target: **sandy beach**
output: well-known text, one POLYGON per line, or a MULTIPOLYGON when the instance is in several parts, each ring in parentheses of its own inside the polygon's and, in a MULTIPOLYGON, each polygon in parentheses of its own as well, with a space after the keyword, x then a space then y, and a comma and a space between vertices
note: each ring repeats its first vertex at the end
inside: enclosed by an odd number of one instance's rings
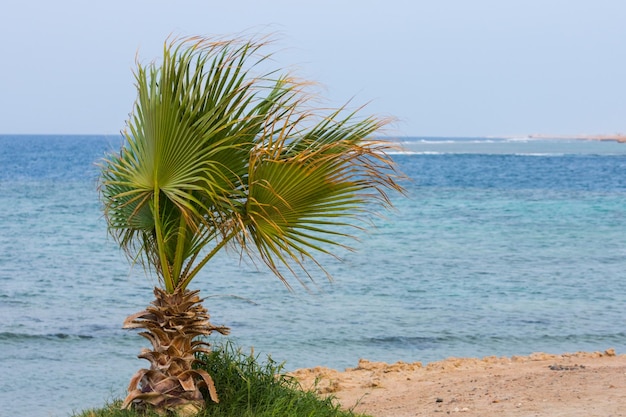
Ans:
POLYGON ((439 416, 451 415, 470 416, 546 416, 557 417, 626 416, 626 355, 617 355, 612 348, 602 352, 582 352, 558 355, 538 353, 523 357, 468 359, 453 358, 428 364, 400 362, 393 364, 360 360, 356 368, 349 368, 342 372, 322 367, 298 370, 293 373, 304 388, 315 388, 320 394, 333 394, 343 407, 378 417, 439 416))

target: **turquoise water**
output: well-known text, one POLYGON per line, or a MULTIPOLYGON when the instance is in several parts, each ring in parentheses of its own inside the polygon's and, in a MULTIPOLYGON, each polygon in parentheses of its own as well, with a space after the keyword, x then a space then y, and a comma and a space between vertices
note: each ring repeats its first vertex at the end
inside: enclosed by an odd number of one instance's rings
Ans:
MULTIPOLYGON (((297 287, 290 294, 275 277, 232 254, 222 254, 191 286, 201 290, 214 323, 231 326, 233 340, 243 347, 286 363, 287 369, 323 365, 340 369, 355 366, 360 357, 378 361, 435 361, 451 356, 523 355, 537 351, 558 352, 614 348, 620 353, 626 352, 626 145, 608 142, 482 138, 404 138, 404 151, 393 156, 411 180, 406 185, 409 198, 395 196, 396 210, 375 221, 377 227, 352 244, 358 251, 341 253, 343 262, 328 259, 326 265, 336 280, 331 285, 321 277, 309 292, 297 287)), ((135 358, 145 344, 142 338, 119 327, 126 316, 144 308, 151 300, 154 280, 130 265, 107 235, 96 192, 97 162, 106 151, 119 149, 119 138, 110 136, 0 136, 0 403, 0 416, 67 416, 73 410, 102 405, 105 400, 122 396, 130 376, 146 362, 135 358)))

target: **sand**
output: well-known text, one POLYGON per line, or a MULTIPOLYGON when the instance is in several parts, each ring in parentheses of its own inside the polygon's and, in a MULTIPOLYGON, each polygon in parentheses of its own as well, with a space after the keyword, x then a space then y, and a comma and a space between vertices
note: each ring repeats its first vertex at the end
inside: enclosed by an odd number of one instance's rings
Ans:
POLYGON ((626 355, 616 355, 612 348, 603 352, 563 354, 559 355, 536 353, 526 357, 467 359, 452 358, 428 364, 400 362, 393 364, 360 360, 357 367, 349 368, 342 372, 322 367, 298 370, 292 373, 305 389, 314 389, 322 395, 334 395, 342 407, 377 417, 432 416, 456 415, 460 417, 481 416, 544 416, 559 417, 626 416, 626 355))

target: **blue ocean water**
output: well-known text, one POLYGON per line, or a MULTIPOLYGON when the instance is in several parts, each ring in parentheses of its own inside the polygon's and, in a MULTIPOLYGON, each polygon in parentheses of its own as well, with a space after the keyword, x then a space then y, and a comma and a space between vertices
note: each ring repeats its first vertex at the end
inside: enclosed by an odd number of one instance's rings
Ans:
MULTIPOLYGON (((523 355, 538 351, 554 353, 612 348, 626 353, 626 145, 613 142, 487 138, 402 138, 403 151, 392 156, 409 178, 406 197, 392 196, 397 209, 374 221, 377 226, 351 245, 358 251, 341 253, 343 263, 329 258, 325 264, 336 280, 331 284, 322 277, 307 291, 298 287, 291 293, 272 275, 233 254, 221 254, 191 286, 201 290, 214 323, 231 326, 231 339, 244 348, 286 363, 287 369, 322 365, 340 369, 355 366, 360 357, 378 361, 435 361, 451 356, 523 355)), ((0 416, 68 416, 73 411, 102 405, 106 400, 121 397, 132 374, 146 364, 135 357, 147 343, 134 333, 120 329, 125 316, 143 309, 151 300, 154 280, 129 263, 107 234, 97 195, 97 162, 106 152, 119 149, 120 139, 115 136, 4 136, 0 141, 0 416)))

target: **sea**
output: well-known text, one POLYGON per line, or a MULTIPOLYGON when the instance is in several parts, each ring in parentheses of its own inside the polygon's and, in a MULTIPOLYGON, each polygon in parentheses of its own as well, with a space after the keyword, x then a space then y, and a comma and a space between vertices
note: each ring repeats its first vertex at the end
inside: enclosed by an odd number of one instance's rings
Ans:
MULTIPOLYGON (((294 280, 292 292, 260 264, 244 259, 236 251, 223 253, 207 265, 190 287, 201 291, 214 324, 230 326, 232 335, 211 337, 215 345, 228 341, 265 361, 269 356, 289 370, 318 366, 340 369, 356 366, 360 358, 391 363, 398 361, 427 363, 451 357, 505 356, 615 349, 618 354, 626 353, 626 143, 569 139, 408 137, 397 139, 402 148, 391 155, 407 178, 403 183, 407 194, 390 195, 395 208, 371 218, 350 244, 355 251, 334 250, 338 258, 321 259, 334 280, 330 283, 322 273, 304 287, 294 280)), ((120 150, 121 138, 116 135, 1 135, 0 146, 0 416, 63 417, 123 397, 131 375, 148 363, 136 357, 147 342, 135 332, 120 328, 125 317, 144 308, 152 301, 155 278, 130 262, 108 234, 97 189, 100 161, 106 153, 120 150)))

